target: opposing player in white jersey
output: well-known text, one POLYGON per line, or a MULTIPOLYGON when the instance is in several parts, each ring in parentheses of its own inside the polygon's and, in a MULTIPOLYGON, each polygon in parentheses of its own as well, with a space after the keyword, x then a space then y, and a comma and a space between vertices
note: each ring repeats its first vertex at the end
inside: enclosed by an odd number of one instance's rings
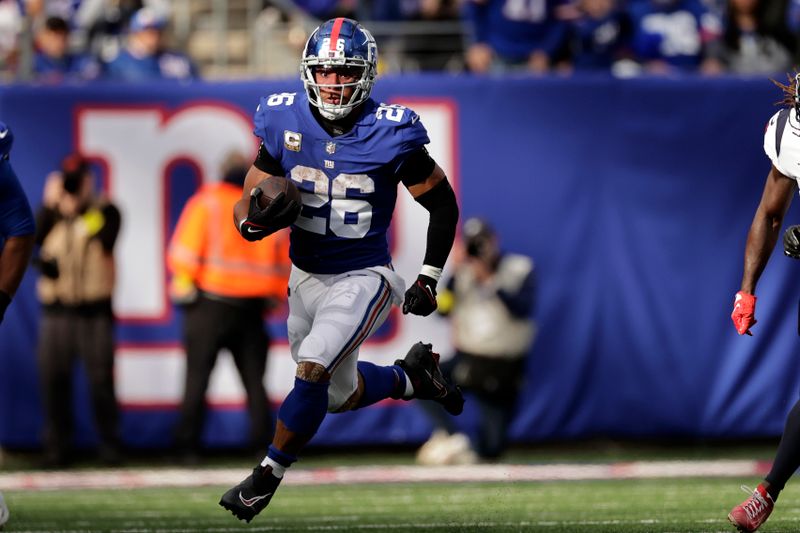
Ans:
MULTIPOLYGON (((797 190, 800 177, 800 97, 798 90, 799 74, 787 85, 777 84, 784 90, 786 107, 778 112, 769 120, 764 137, 764 149, 772 164, 761 199, 748 234, 745 252, 744 272, 740 289, 736 294, 732 316, 735 327, 740 335, 752 335, 750 328, 755 325, 756 284, 767 263, 778 238, 783 219, 797 190)), ((727 518, 739 531, 753 532, 767 520, 782 489, 800 465, 800 400, 793 407, 788 415, 783 433, 770 472, 746 500, 732 509, 727 518)), ((800 226, 792 226, 786 230, 783 238, 785 255, 800 259, 800 226)))
POLYGON ((381 104, 369 98, 377 69, 377 47, 371 34, 354 20, 339 18, 322 23, 309 38, 301 62, 301 77, 305 90, 262 97, 254 117, 255 133, 261 140, 260 151, 246 178, 242 198, 234 207, 234 219, 243 237, 254 241, 291 224, 290 255, 293 265, 289 286, 288 336, 292 355, 297 364, 294 387, 280 407, 274 439, 265 458, 249 477, 225 493, 219 504, 248 522, 268 504, 284 474, 319 427, 327 412, 339 412, 363 407, 387 398, 421 398, 438 400, 453 415, 463 411, 462 393, 443 378, 430 344, 417 343, 403 359, 386 368, 358 360, 359 346, 385 321, 392 304, 403 304, 403 312, 426 316, 436 309, 436 285, 454 240, 458 216, 456 198, 445 174, 424 149, 429 140, 416 112, 402 106, 381 104), (408 290, 392 268, 387 236, 400 182, 430 214, 424 260, 418 278, 408 290), (261 209, 259 182, 272 176, 288 176, 301 191, 302 206, 283 193, 261 209))

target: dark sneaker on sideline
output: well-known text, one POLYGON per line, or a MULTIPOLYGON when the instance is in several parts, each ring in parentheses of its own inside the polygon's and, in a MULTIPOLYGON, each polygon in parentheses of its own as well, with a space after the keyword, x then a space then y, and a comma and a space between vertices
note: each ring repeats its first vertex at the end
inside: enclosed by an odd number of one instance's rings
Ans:
POLYGON ((439 354, 432 352, 432 344, 424 344, 418 341, 409 351, 404 359, 395 361, 396 365, 400 366, 406 373, 414 389, 414 398, 434 400, 442 405, 449 414, 458 415, 463 411, 464 398, 459 387, 448 382, 443 376, 439 366, 439 354))
POLYGON ((270 466, 265 467, 257 466, 251 475, 225 493, 218 504, 231 512, 236 517, 249 523, 252 519, 268 505, 282 479, 272 475, 272 470, 270 466))

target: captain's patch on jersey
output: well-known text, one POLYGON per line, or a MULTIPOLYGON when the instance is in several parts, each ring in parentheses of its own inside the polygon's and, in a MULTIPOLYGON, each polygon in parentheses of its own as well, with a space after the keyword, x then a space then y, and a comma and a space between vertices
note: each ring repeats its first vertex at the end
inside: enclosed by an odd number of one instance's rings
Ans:
POLYGON ((298 152, 301 150, 302 134, 286 130, 284 132, 284 144, 285 148, 291 151, 298 152))

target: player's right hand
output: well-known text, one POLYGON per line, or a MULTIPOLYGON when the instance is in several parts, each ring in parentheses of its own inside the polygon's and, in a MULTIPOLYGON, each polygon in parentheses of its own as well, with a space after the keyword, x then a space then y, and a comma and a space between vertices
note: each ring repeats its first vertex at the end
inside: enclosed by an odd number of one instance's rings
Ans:
POLYGON ((800 225, 792 225, 785 230, 783 237, 784 254, 789 257, 796 259, 800 259, 800 225))
POLYGON ((281 191, 263 210, 259 205, 259 199, 263 192, 259 187, 254 187, 251 192, 248 216, 240 225, 240 232, 247 241, 255 241, 260 240, 269 235, 292 224, 296 220, 302 206, 296 202, 285 200, 286 194, 281 191))
POLYGON ((738 333, 742 335, 746 334, 752 336, 750 328, 758 322, 754 316, 755 306, 757 298, 753 295, 742 291, 738 291, 735 296, 734 307, 731 317, 738 333))

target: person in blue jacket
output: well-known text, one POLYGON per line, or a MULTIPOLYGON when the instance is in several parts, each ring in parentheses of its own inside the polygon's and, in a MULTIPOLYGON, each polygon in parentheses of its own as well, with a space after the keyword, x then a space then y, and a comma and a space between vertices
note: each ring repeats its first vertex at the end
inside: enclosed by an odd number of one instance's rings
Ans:
POLYGON ((103 77, 108 80, 133 82, 159 80, 189 81, 198 77, 196 66, 188 56, 182 53, 165 49, 163 45, 163 32, 167 24, 167 18, 151 8, 145 7, 136 12, 132 18, 128 29, 127 44, 115 57, 104 64, 103 77))
POLYGON ((470 71, 474 73, 520 71, 543 73, 551 69, 565 51, 568 25, 555 16, 557 8, 565 2, 561 0, 543 0, 536 2, 522 2, 515 0, 466 0, 464 8, 464 16, 469 28, 469 43, 466 53, 466 62, 470 71))

